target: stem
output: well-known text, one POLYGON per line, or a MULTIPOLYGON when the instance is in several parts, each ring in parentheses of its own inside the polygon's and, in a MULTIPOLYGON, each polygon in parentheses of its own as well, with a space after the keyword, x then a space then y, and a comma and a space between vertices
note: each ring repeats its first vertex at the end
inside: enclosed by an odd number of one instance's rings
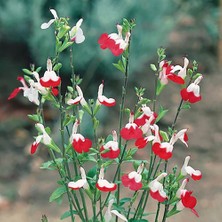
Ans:
POLYGON ((158 205, 156 214, 155 218, 155 222, 158 222, 158 218, 160 209, 160 204, 162 203, 158 202, 158 205))

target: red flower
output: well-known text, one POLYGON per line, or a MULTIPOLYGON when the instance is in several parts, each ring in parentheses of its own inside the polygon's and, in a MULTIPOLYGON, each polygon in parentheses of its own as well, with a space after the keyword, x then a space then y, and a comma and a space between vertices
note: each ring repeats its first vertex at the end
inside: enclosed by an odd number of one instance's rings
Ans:
POLYGON ((103 145, 100 149, 101 156, 104 158, 107 158, 114 159, 118 157, 120 153, 120 148, 119 150, 117 139, 117 135, 115 130, 112 131, 113 137, 113 141, 110 141, 103 145))
POLYGON ((188 139, 187 135, 186 134, 187 129, 182 129, 184 130, 180 130, 178 133, 174 134, 169 142, 161 142, 163 143, 154 140, 152 147, 152 149, 155 155, 159 156, 162 159, 167 160, 172 157, 173 154, 172 153, 174 147, 174 143, 179 139, 187 146, 188 146, 186 142, 188 139))
POLYGON ((159 202, 163 202, 168 199, 166 194, 163 188, 163 186, 159 181, 168 174, 165 173, 160 174, 156 179, 155 179, 149 183, 150 193, 151 197, 159 202))
POLYGON ((59 86, 61 82, 61 78, 58 76, 56 74, 52 69, 52 63, 50 59, 48 59, 47 62, 47 70, 44 74, 44 75, 40 80, 40 82, 43 87, 55 87, 59 86))
POLYGON ((175 67, 169 63, 170 62, 163 60, 165 61, 161 61, 159 65, 161 70, 159 74, 159 78, 162 85, 166 85, 168 83, 168 79, 178 84, 183 84, 185 83, 184 79, 180 76, 175 74, 175 72, 182 68, 183 67, 177 66, 175 66, 175 67))
POLYGON ((200 86, 198 85, 202 79, 204 77, 200 76, 197 79, 186 88, 182 89, 180 93, 183 100, 186 101, 190 102, 191 103, 195 103, 201 100, 202 98, 200 94, 200 86))
POLYGON ((194 169, 190 166, 188 166, 189 160, 190 160, 190 156, 187 156, 185 159, 184 163, 181 169, 181 175, 186 176, 188 173, 191 176, 193 180, 200 180, 202 178, 202 174, 200 170, 196 170, 194 169))
POLYGON ((106 192, 110 192, 116 190, 117 186, 115 183, 111 183, 104 179, 104 168, 102 167, 100 171, 99 178, 96 184, 97 189, 99 189, 101 191, 106 192))
POLYGON ((140 109, 142 110, 142 114, 137 118, 134 120, 134 124, 135 123, 139 126, 141 126, 145 124, 147 119, 148 121, 151 117, 152 118, 152 122, 151 120, 150 124, 154 124, 155 121, 157 117, 157 114, 154 112, 150 110, 152 109, 148 108, 150 107, 144 106, 140 109))
POLYGON ((128 174, 124 174, 121 179, 122 183, 125 187, 129 187, 130 190, 136 191, 142 188, 142 181, 141 183, 142 178, 141 174, 143 169, 143 164, 138 167, 137 171, 133 171, 128 174))
POLYGON ((112 52, 114 56, 118 56, 122 54, 124 50, 128 47, 129 37, 130 37, 130 33, 128 31, 126 34, 125 40, 123 40, 122 33, 122 27, 121 25, 117 25, 118 33, 112 33, 108 35, 107 33, 103 33, 100 37, 98 41, 99 44, 101 49, 107 49, 107 48, 112 52))
POLYGON ((121 129, 120 133, 122 138, 126 140, 137 139, 142 137, 143 136, 143 132, 142 131, 137 125, 138 124, 133 123, 134 118, 134 114, 132 113, 130 114, 129 123, 125 125, 125 127, 121 129))
POLYGON ((98 102, 103 105, 105 106, 112 107, 110 106, 115 106, 116 102, 115 99, 111 98, 107 98, 107 97, 103 95, 103 90, 104 84, 102 84, 104 83, 100 84, 98 91, 98 102))
POLYGON ((180 201, 178 202, 176 207, 179 212, 185 208, 189 208, 198 218, 199 216, 195 209, 194 209, 197 203, 196 197, 192 196, 192 191, 189 191, 185 189, 186 184, 188 183, 189 179, 184 179, 182 183, 176 194, 177 197, 180 198, 180 201))
POLYGON ((71 142, 73 147, 76 152, 81 153, 85 152, 89 152, 89 150, 92 146, 92 141, 90 139, 86 138, 85 137, 78 133, 77 132, 78 127, 79 123, 77 120, 74 124, 73 129, 73 130, 72 134, 70 138, 70 142, 71 142))

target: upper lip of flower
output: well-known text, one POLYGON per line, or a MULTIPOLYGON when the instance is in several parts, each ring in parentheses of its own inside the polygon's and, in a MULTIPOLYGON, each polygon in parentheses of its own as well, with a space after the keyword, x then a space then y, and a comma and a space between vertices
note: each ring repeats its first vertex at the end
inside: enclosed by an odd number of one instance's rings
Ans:
POLYGON ((52 14, 54 18, 55 19, 51 19, 47 22, 43 23, 42 22, 41 29, 46 29, 50 27, 55 21, 55 20, 59 18, 57 14, 56 10, 52 9, 50 9, 50 11, 52 14))

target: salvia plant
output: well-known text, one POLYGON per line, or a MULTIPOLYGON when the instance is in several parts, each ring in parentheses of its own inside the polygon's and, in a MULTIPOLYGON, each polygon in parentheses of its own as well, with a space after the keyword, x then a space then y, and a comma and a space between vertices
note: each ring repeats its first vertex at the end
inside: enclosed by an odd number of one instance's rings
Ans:
MULTIPOLYGON (((54 27, 55 39, 55 56, 47 59, 45 72, 41 76, 41 68, 35 68, 33 64, 30 69, 23 69, 24 75, 18 77, 21 85, 12 92, 8 99, 12 99, 21 91, 26 98, 37 106, 36 113, 27 116, 35 122, 36 132, 30 151, 32 155, 36 153, 37 149, 47 149, 51 159, 43 164, 41 168, 58 171, 60 177, 57 189, 53 191, 50 197, 50 202, 55 201, 60 202, 66 194, 68 201, 68 211, 62 215, 60 219, 69 218, 73 221, 92 221, 96 222, 123 221, 143 222, 148 221, 164 221, 188 207, 198 218, 198 214, 195 209, 197 201, 188 184, 190 180, 199 181, 202 176, 201 172, 190 166, 191 156, 186 156, 180 166, 169 169, 169 162, 172 158, 174 148, 181 142, 188 148, 188 128, 177 129, 176 124, 181 110, 189 109, 193 104, 201 100, 200 89, 200 83, 203 77, 197 70, 198 66, 195 61, 189 65, 189 60, 184 57, 184 66, 174 65, 166 59, 165 51, 162 47, 157 50, 158 62, 150 65, 154 78, 155 89, 151 98, 145 98, 145 88, 139 88, 135 87, 136 103, 126 107, 127 91, 130 61, 130 47, 134 29, 136 25, 134 20, 123 19, 122 24, 116 24, 117 32, 109 34, 103 33, 97 41, 102 50, 108 49, 118 60, 114 66, 124 77, 120 99, 109 98, 104 95, 105 82, 102 80, 98 88, 97 98, 86 99, 81 88, 82 79, 75 74, 73 58, 76 44, 84 43, 85 37, 81 25, 84 19, 80 19, 71 29, 68 18, 59 17, 54 9, 50 9, 53 19, 41 25, 41 30, 54 27), (159 122, 167 114, 167 110, 160 105, 159 96, 166 88, 170 81, 180 86, 178 96, 180 100, 171 125, 161 130, 159 122), (119 100, 119 121, 109 135, 100 135, 101 131, 98 114, 104 105, 110 109, 117 104, 119 100), (48 103, 58 111, 60 126, 56 135, 60 135, 59 143, 54 137, 44 117, 44 109, 48 103), (61 92, 62 79, 60 73, 62 66, 60 62, 60 56, 66 50, 70 50, 70 73, 71 85, 67 86, 65 94, 61 92), (81 126, 84 121, 90 121, 84 118, 85 114, 89 116, 93 127, 93 138, 87 138, 81 126), (152 213, 149 207, 156 203, 156 211, 152 213), (136 156, 137 152, 141 152, 144 154, 136 156)), ((41 221, 48 221, 44 214, 41 221)), ((111 123, 113 117, 109 116, 111 123)))

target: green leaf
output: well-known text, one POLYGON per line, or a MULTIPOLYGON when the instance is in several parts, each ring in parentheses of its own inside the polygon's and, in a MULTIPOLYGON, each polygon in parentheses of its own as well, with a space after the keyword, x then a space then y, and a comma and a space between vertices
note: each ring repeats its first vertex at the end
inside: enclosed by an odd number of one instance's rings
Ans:
POLYGON ((64 195, 67 191, 67 189, 65 185, 64 185, 60 187, 59 187, 55 190, 54 191, 51 195, 49 199, 49 202, 52 202, 58 199, 64 195))
POLYGON ((164 88, 165 86, 163 83, 162 85, 159 79, 158 79, 156 93, 157 95, 161 95, 160 94, 164 88))
POLYGON ((36 122, 40 122, 41 118, 41 116, 36 114, 30 115, 32 114, 28 114, 28 118, 36 122))
POLYGON ((67 115, 64 120, 63 123, 63 125, 64 127, 75 121, 75 119, 76 117, 72 115, 67 115))
POLYGON ((39 67, 35 70, 38 74, 40 72, 42 68, 40 67, 39 67))
POLYGON ((186 104, 185 102, 181 108, 182 109, 190 109, 191 107, 190 103, 187 102, 186 104))
POLYGON ((157 119, 156 118, 156 123, 159 121, 165 116, 168 111, 169 110, 165 110, 161 105, 160 108, 157 119))
POLYGON ((123 73, 125 73, 125 69, 120 59, 118 62, 119 63, 113 63, 114 67, 115 67, 120 71, 123 73))
POLYGON ((123 204, 127 203, 131 201, 131 198, 123 198, 121 199, 119 204, 121 205, 119 206, 125 205, 123 204))
MULTIPOLYGON (((71 216, 71 212, 69 211, 67 211, 61 215, 60 219, 62 220, 67 218, 71 216)), ((75 214, 78 215, 78 212, 74 210, 72 212, 75 216, 75 214)))
POLYGON ((33 75, 32 71, 31 71, 27 69, 22 69, 22 70, 25 74, 32 75, 33 75))
POLYGON ((53 68, 54 71, 59 71, 57 70, 61 69, 62 65, 61 63, 57 63, 53 68))
POLYGON ((66 42, 68 43, 63 43, 61 47, 59 47, 58 52, 60 52, 60 53, 73 44, 73 42, 66 42))
POLYGON ((150 222, 148 220, 144 219, 140 219, 136 220, 132 218, 128 221, 131 222, 150 222))
POLYGON ((168 134, 164 131, 160 130, 160 134, 162 137, 164 141, 168 142, 169 140, 168 134))
POLYGON ((97 166, 96 165, 90 169, 87 174, 87 178, 88 177, 92 179, 96 176, 97 170, 97 166))

